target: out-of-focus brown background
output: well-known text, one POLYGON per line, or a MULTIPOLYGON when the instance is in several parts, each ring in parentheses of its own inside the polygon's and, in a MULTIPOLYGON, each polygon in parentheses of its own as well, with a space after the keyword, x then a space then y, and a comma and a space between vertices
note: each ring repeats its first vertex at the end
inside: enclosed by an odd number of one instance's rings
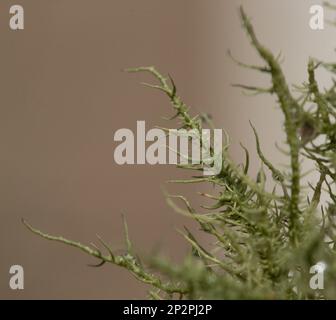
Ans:
MULTIPOLYGON (((196 194, 197 186, 183 187, 163 184, 168 179, 189 176, 170 166, 117 166, 113 159, 113 133, 120 128, 135 128, 137 120, 146 120, 147 129, 157 124, 168 125, 159 117, 172 114, 167 100, 162 94, 140 86, 138 82, 151 80, 147 75, 132 75, 121 72, 124 67, 152 65, 173 76, 181 96, 198 111, 207 111, 215 117, 217 127, 224 127, 233 138, 232 153, 238 160, 243 155, 237 145, 240 140, 253 149, 253 139, 248 124, 249 118, 253 121, 261 135, 265 153, 276 162, 283 162, 274 148, 274 141, 281 141, 281 117, 271 97, 246 97, 238 90, 230 87, 231 83, 240 82, 257 85, 267 84, 269 79, 256 73, 238 68, 225 54, 229 48, 236 57, 247 62, 255 63, 259 61, 241 28, 236 11, 241 3, 251 17, 261 40, 275 52, 282 51, 285 58, 283 66, 290 83, 300 83, 306 79, 306 63, 310 55, 332 61, 335 42, 334 31, 328 25, 324 31, 312 31, 309 27, 309 7, 320 2, 307 0, 209 0, 140 0, 6 1, 0 2, 0 196, 0 251, 0 298, 67 298, 146 298, 146 288, 125 271, 109 265, 97 269, 85 266, 94 261, 77 250, 43 240, 29 233, 19 221, 22 216, 35 226, 52 234, 58 234, 87 243, 95 240, 95 233, 100 234, 117 249, 122 248, 122 232, 121 213, 126 213, 132 238, 140 252, 147 254, 157 247, 174 261, 179 261, 189 248, 175 230, 190 222, 167 207, 160 186, 164 185, 172 193, 182 192, 198 202, 196 194), (13 4, 22 4, 25 10, 25 30, 15 32, 8 29, 9 7, 13 4), (20 291, 9 290, 9 267, 15 264, 23 265, 25 273, 25 289, 20 291)), ((325 74, 319 74, 319 80, 325 81, 325 74)))

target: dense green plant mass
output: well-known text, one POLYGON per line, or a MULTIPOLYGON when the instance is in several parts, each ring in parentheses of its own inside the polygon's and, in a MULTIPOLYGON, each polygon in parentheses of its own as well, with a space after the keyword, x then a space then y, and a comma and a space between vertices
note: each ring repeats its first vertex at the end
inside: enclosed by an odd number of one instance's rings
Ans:
MULTIPOLYGON (((252 125, 256 139, 257 151, 262 163, 256 179, 249 175, 249 154, 245 147, 246 162, 243 166, 231 161, 228 144, 224 146, 222 171, 217 176, 195 176, 190 180, 178 181, 184 183, 208 183, 215 186, 213 194, 202 194, 215 202, 205 213, 196 212, 183 196, 167 196, 168 203, 177 211, 187 215, 198 223, 202 231, 214 239, 213 249, 205 249, 187 228, 183 234, 184 238, 192 247, 192 254, 188 255, 181 265, 174 265, 164 259, 153 259, 152 266, 156 267, 157 273, 149 272, 134 252, 125 223, 127 255, 115 255, 105 241, 99 237, 101 248, 87 246, 59 237, 51 236, 33 228, 28 223, 24 222, 31 231, 47 239, 61 242, 78 248, 100 260, 100 264, 109 263, 128 269, 137 279, 151 286, 151 298, 228 299, 336 299, 336 224, 336 194, 333 190, 336 174, 336 81, 330 89, 321 91, 315 77, 316 68, 324 68, 336 74, 336 64, 321 62, 310 58, 307 70, 307 81, 299 89, 299 97, 294 97, 287 84, 278 59, 260 43, 249 20, 241 7, 240 12, 241 20, 253 47, 259 54, 265 65, 260 67, 247 65, 236 61, 239 65, 267 74, 271 77, 271 87, 266 89, 242 85, 238 86, 256 93, 268 93, 276 96, 284 117, 284 128, 287 140, 290 169, 277 169, 262 152, 257 133, 252 125), (324 290, 312 290, 309 285, 311 277, 310 268, 322 260, 327 267, 324 274, 324 290), (315 185, 304 186, 300 164, 305 157, 314 163, 319 178, 315 185), (266 169, 271 172, 273 189, 266 188, 266 169), (305 196, 304 187, 311 188, 311 197, 305 196), (184 209, 176 205, 177 199, 182 201, 184 209), (328 201, 321 203, 321 195, 328 197, 328 201)), ((148 72, 158 80, 158 84, 151 87, 161 90, 168 96, 183 128, 201 131, 205 119, 201 116, 192 117, 187 106, 178 95, 173 80, 162 76, 153 66, 128 70, 132 72, 148 72)), ((188 165, 187 169, 201 172, 202 165, 188 165)))

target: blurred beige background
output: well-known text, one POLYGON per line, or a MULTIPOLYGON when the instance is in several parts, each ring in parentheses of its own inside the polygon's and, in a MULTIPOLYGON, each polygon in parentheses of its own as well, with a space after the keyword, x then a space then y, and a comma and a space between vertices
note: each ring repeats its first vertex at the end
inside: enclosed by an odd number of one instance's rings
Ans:
MULTIPOLYGON (((146 76, 125 74, 121 70, 126 67, 152 65, 172 75, 183 98, 198 111, 207 111, 215 117, 217 127, 224 127, 232 137, 232 151, 235 158, 240 160, 242 153, 238 146, 240 141, 253 149, 254 143, 248 124, 249 119, 253 121, 261 135, 265 153, 276 162, 284 162, 274 148, 274 141, 281 141, 281 117, 272 97, 246 97, 238 90, 230 87, 230 83, 269 84, 267 77, 236 67, 225 53, 230 48, 235 57, 254 64, 259 61, 242 30, 237 14, 238 5, 243 4, 254 24, 260 39, 277 54, 280 50, 285 58, 283 66, 290 83, 300 83, 306 79, 306 65, 309 55, 333 61, 335 43, 334 30, 327 25, 324 31, 312 31, 309 27, 309 6, 321 2, 306 0, 169 0, 106 0, 12 1, 2 0, 0 6, 0 38, 1 44, 0 67, 0 188, 1 200, 0 251, 0 298, 20 299, 24 298, 71 299, 77 298, 128 299, 146 298, 146 288, 125 271, 108 265, 98 269, 85 266, 95 261, 74 249, 41 240, 27 231, 19 221, 22 216, 33 225, 52 234, 58 234, 87 243, 94 241, 96 232, 117 248, 122 248, 121 212, 126 213, 132 238, 140 252, 147 253, 157 247, 176 262, 190 249, 174 229, 190 223, 166 206, 160 187, 168 179, 189 176, 170 166, 116 166, 113 160, 113 133, 120 128, 135 128, 136 120, 145 120, 148 128, 158 124, 168 125, 159 118, 172 113, 167 100, 161 93, 142 88, 138 82, 151 79, 146 76), (13 4, 22 4, 25 10, 25 30, 17 32, 8 29, 9 7, 13 4), (22 292, 9 290, 9 267, 14 264, 23 265, 25 272, 25 288, 22 292)), ((167 185, 172 193, 182 192, 198 202, 196 186, 184 187, 167 185)), ((327 84, 326 74, 318 74, 319 80, 327 84)))

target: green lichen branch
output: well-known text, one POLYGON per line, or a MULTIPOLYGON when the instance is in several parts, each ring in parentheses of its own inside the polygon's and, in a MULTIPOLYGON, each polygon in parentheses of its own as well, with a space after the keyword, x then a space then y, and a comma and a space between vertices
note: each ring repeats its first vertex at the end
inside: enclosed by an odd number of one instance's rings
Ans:
POLYGON ((22 218, 22 223, 33 233, 47 240, 63 243, 63 244, 74 247, 99 260, 99 264, 91 266, 99 267, 106 263, 109 263, 126 269, 142 282, 160 290, 168 294, 174 294, 176 293, 182 295, 186 293, 186 290, 179 286, 169 283, 165 283, 158 277, 151 273, 147 272, 133 252, 131 243, 128 236, 128 227, 124 218, 125 241, 126 239, 127 253, 124 255, 115 255, 112 249, 101 237, 97 235, 98 240, 102 246, 108 253, 108 255, 104 255, 101 250, 96 245, 92 244, 93 248, 89 246, 81 244, 81 243, 67 239, 62 236, 54 236, 43 232, 33 227, 22 218))
POLYGON ((272 78, 272 87, 269 93, 274 93, 277 95, 281 109, 285 117, 285 128, 288 144, 290 148, 290 156, 292 172, 291 175, 291 200, 289 204, 291 229, 291 237, 294 242, 296 242, 297 231, 300 212, 299 208, 300 186, 300 167, 299 160, 300 142, 297 133, 299 126, 299 119, 301 112, 300 106, 291 94, 279 63, 272 53, 261 44, 260 43, 256 36, 252 25, 246 15, 242 7, 241 6, 240 11, 242 23, 250 38, 252 45, 257 51, 268 66, 268 71, 272 78))

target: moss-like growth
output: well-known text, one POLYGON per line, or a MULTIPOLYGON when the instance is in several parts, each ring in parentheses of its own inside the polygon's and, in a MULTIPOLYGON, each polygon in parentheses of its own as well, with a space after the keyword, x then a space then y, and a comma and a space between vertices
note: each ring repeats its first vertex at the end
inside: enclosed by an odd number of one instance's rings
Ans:
MULTIPOLYGON (((284 170, 275 167, 262 152, 257 132, 252 125, 256 140, 257 152, 263 164, 256 178, 249 175, 249 154, 245 147, 246 161, 242 167, 230 158, 228 144, 223 149, 223 163, 221 172, 215 176, 196 176, 190 180, 176 181, 182 183, 208 183, 215 186, 215 194, 201 194, 215 202, 206 213, 197 213, 183 196, 167 196, 167 201, 176 211, 181 212, 197 222, 202 230, 215 240, 212 250, 205 249, 187 228, 183 233, 184 238, 192 246, 192 254, 187 256, 181 265, 173 265, 166 260, 154 259, 151 263, 159 273, 154 274, 146 269, 133 250, 125 223, 127 255, 115 255, 109 246, 100 238, 101 248, 87 246, 59 237, 50 236, 24 223, 34 233, 46 239, 57 241, 73 246, 98 259, 100 264, 110 263, 127 269, 139 280, 151 286, 150 296, 155 299, 166 298, 210 299, 336 299, 336 227, 335 223, 336 209, 336 195, 334 188, 336 173, 336 82, 330 89, 321 92, 314 74, 317 68, 325 68, 336 74, 336 65, 309 59, 307 71, 307 82, 300 86, 300 97, 294 97, 287 84, 278 59, 260 43, 248 18, 241 7, 240 12, 241 20, 253 47, 259 54, 265 65, 260 67, 247 65, 237 61, 238 65, 271 75, 271 87, 266 89, 242 85, 238 86, 256 93, 268 93, 276 96, 284 117, 284 128, 289 149, 290 169, 284 170), (304 186, 300 166, 300 158, 307 158, 315 163, 319 179, 314 186, 307 184, 312 190, 312 196, 305 198, 302 190, 304 186), (314 290, 310 288, 311 267, 321 261, 326 265, 323 290, 314 290), (274 187, 271 192, 265 187, 266 177, 264 170, 269 170, 274 187), (181 200, 186 208, 176 206, 175 199, 181 200), (321 194, 328 197, 328 202, 321 203, 321 194)), ((183 128, 201 131, 204 124, 204 116, 190 116, 189 109, 178 95, 173 79, 162 76, 153 66, 127 70, 131 72, 146 72, 152 74, 159 83, 153 87, 163 91, 169 98, 183 128)), ((195 166, 189 165, 188 169, 201 170, 203 164, 195 166)))

